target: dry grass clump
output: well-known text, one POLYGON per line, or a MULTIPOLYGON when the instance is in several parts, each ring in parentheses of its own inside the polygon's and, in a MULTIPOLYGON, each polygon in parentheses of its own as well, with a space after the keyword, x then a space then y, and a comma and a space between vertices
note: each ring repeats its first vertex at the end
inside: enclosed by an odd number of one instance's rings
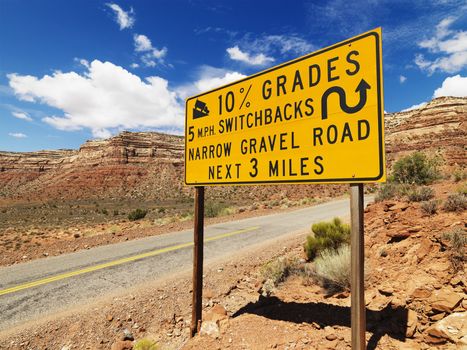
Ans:
POLYGON ((408 194, 408 200, 412 202, 416 202, 427 201, 433 198, 434 198, 434 191, 432 188, 424 186, 425 187, 416 188, 412 189, 408 194))
POLYGON ((449 258, 452 266, 455 271, 461 271, 464 267, 464 263, 467 259, 466 249, 467 241, 467 234, 462 227, 457 227, 451 231, 444 234, 443 238, 449 242, 449 258))
POLYGON ((284 257, 280 257, 280 258, 270 261, 261 268, 260 273, 264 281, 270 280, 275 286, 282 282, 290 275, 297 271, 298 263, 297 259, 293 259, 284 257))
POLYGON ((323 250, 314 262, 314 268, 317 280, 325 289, 331 292, 348 289, 350 288, 351 271, 350 246, 346 244, 341 246, 336 250, 323 250))
POLYGON ((423 213, 429 215, 433 215, 437 213, 438 207, 438 201, 436 200, 432 200, 428 201, 425 201, 421 203, 421 206, 420 206, 423 213))
POLYGON ((443 209, 449 212, 459 212, 463 211, 467 209, 467 196, 466 196, 462 194, 451 194, 453 195, 449 195, 445 202, 443 206, 443 209))

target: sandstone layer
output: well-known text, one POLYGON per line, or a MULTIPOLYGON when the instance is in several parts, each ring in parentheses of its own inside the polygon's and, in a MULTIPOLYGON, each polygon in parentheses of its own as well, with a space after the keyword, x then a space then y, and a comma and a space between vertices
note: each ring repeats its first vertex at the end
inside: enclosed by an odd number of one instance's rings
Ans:
MULTIPOLYGON (((142 198, 159 200, 189 198, 192 190, 183 185, 184 167, 184 137, 151 132, 123 132, 107 140, 88 141, 81 146, 79 150, 63 150, 20 153, 16 152, 0 152, 0 202, 7 202, 12 200, 30 201, 99 198, 142 198)), ((387 159, 389 165, 399 157, 417 150, 440 156, 448 167, 466 167, 465 153, 467 134, 467 98, 442 97, 435 99, 422 108, 409 111, 385 115, 385 132, 387 159)), ((220 199, 253 200, 310 197, 318 196, 322 197, 339 195, 346 191, 346 185, 312 185, 286 186, 259 186, 215 187, 208 192, 209 196, 220 199)))

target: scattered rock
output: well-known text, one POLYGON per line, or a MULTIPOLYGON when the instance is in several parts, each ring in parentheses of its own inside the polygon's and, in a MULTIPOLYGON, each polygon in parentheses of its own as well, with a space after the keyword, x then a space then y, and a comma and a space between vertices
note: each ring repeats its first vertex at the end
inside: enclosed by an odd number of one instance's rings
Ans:
POLYGON ((134 336, 133 335, 129 330, 125 328, 126 329, 123 329, 122 341, 123 340, 128 340, 132 341, 134 340, 134 336))
POLYGON ((421 226, 415 226, 408 228, 408 232, 411 233, 415 233, 420 231, 424 228, 421 226))
POLYGON ((425 331, 432 338, 436 338, 435 342, 437 339, 445 341, 448 340, 456 344, 467 345, 467 342, 465 342, 465 335, 467 335, 467 313, 464 312, 460 313, 454 313, 437 322, 425 331))
POLYGON ((434 311, 443 312, 449 312, 453 310, 463 299, 463 297, 454 292, 447 289, 442 289, 434 292, 431 298, 431 307, 434 311))
POLYGON ((411 295, 412 298, 415 299, 425 299, 430 297, 432 293, 433 292, 423 287, 418 287, 420 288, 416 288, 411 295))
POLYGON ((108 315, 107 317, 107 321, 110 322, 114 320, 112 319, 114 319, 112 315, 108 315))
POLYGON ((395 204, 389 207, 388 208, 389 211, 398 211, 396 210, 405 211, 409 206, 409 204, 407 203, 397 203, 399 204, 395 204))
POLYGON ((462 282, 462 278, 458 275, 456 276, 455 276, 450 280, 450 284, 453 286, 460 285, 458 284, 463 284, 462 282))
POLYGON ((207 299, 212 299, 214 296, 214 292, 211 290, 207 288, 206 288, 204 292, 203 291, 203 296, 207 299))
POLYGON ((204 319, 204 320, 209 321, 219 322, 221 320, 228 318, 227 313, 227 312, 224 307, 218 304, 216 304, 205 314, 204 319))
POLYGON ((417 263, 421 262, 426 255, 432 250, 433 246, 432 242, 428 239, 427 238, 423 238, 420 243, 420 245, 415 254, 417 258, 417 263))
POLYGON ((215 321, 203 321, 201 326, 200 333, 201 336, 206 335, 204 336, 209 336, 215 338, 219 338, 220 336, 220 331, 219 327, 215 321))
POLYGON ((417 329, 418 323, 418 315, 415 311, 408 309, 407 322, 406 335, 408 338, 412 338, 414 335, 417 329))
POLYGON ((440 320, 444 318, 446 314, 444 312, 442 313, 441 313, 430 316, 430 320, 435 321, 435 322, 440 320))
POLYGON ((392 295, 394 293, 394 289, 389 285, 386 284, 379 287, 378 290, 381 294, 388 296, 392 295))
POLYGON ((125 341, 117 341, 112 344, 111 349, 112 350, 131 350, 133 347, 133 342, 128 340, 123 340, 125 341))
POLYGON ((405 229, 402 229, 398 230, 391 230, 387 232, 386 231, 386 236, 391 238, 391 240, 402 240, 407 238, 411 236, 411 233, 407 232, 409 231, 405 229))

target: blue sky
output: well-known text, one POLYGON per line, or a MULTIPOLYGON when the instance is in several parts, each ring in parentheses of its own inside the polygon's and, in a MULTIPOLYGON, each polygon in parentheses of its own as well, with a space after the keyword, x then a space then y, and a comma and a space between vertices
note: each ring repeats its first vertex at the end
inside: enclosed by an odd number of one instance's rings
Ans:
POLYGON ((383 50, 385 109, 389 112, 399 111, 444 95, 467 96, 467 1, 388 1, 333 0, 329 1, 175 0, 142 1, 24 0, 0 0, 0 151, 30 151, 43 149, 76 148, 88 139, 109 137, 123 130, 143 131, 152 130, 182 134, 184 119, 184 99, 189 96, 241 78, 380 26, 383 30, 383 50))

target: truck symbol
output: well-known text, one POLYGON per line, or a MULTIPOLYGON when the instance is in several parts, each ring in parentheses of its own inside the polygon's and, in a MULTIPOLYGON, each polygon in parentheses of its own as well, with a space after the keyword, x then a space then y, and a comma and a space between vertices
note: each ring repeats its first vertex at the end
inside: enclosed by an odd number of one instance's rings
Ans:
POLYGON ((200 100, 196 100, 195 105, 193 109, 193 119, 196 119, 207 116, 209 115, 209 111, 206 104, 200 100))

